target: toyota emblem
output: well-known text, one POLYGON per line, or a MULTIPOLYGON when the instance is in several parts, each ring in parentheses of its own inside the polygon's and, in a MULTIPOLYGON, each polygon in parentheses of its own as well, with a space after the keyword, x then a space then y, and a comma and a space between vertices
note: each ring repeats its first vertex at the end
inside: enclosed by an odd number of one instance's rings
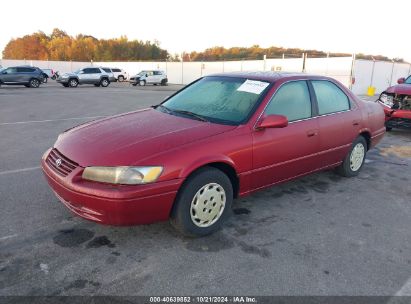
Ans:
POLYGON ((62 159, 58 158, 55 162, 56 166, 59 167, 62 163, 62 159))

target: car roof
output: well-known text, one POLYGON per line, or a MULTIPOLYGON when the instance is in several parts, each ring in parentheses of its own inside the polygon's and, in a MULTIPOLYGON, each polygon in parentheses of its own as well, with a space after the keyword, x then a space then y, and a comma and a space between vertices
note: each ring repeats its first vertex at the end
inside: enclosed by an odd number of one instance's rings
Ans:
POLYGON ((243 78, 248 78, 257 80, 261 80, 270 82, 274 82, 280 79, 332 79, 325 76, 306 74, 307 73, 289 72, 284 72, 262 71, 242 71, 240 72, 229 72, 212 74, 206 76, 217 76, 243 78))

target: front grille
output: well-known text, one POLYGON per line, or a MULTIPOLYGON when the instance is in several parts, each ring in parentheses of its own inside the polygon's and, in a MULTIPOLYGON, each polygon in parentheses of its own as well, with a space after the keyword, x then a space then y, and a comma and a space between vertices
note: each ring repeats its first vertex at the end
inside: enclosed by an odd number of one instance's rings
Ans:
POLYGON ((70 160, 64 156, 56 149, 52 149, 47 157, 46 162, 55 172, 64 177, 71 173, 78 165, 78 164, 70 160))

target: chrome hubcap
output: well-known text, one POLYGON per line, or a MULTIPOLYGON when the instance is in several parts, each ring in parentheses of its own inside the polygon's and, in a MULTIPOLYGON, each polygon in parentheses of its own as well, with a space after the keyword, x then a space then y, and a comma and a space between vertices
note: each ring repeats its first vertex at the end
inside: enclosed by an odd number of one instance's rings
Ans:
POLYGON ((144 86, 145 82, 144 81, 140 81, 140 85, 143 86, 144 86))
POLYGON ((365 152, 365 148, 363 144, 361 143, 357 143, 354 147, 351 153, 350 158, 350 167, 352 171, 358 171, 361 166, 364 160, 365 152))
POLYGON ((70 83, 71 86, 76 86, 76 81, 74 80, 73 79, 70 83))
POLYGON ((224 210, 226 201, 226 194, 222 186, 216 183, 209 183, 204 186, 198 190, 194 197, 192 201, 190 210, 191 218, 194 224, 199 227, 208 227, 214 224, 221 216, 224 210))

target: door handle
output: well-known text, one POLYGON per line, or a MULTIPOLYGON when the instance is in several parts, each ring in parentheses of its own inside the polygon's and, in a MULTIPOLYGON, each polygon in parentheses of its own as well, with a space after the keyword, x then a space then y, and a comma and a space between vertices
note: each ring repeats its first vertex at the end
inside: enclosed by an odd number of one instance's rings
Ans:
POLYGON ((312 137, 318 135, 318 130, 309 130, 308 132, 307 130, 307 135, 308 137, 312 137))
POLYGON ((358 126, 359 125, 359 121, 355 120, 353 120, 353 126, 358 126))

